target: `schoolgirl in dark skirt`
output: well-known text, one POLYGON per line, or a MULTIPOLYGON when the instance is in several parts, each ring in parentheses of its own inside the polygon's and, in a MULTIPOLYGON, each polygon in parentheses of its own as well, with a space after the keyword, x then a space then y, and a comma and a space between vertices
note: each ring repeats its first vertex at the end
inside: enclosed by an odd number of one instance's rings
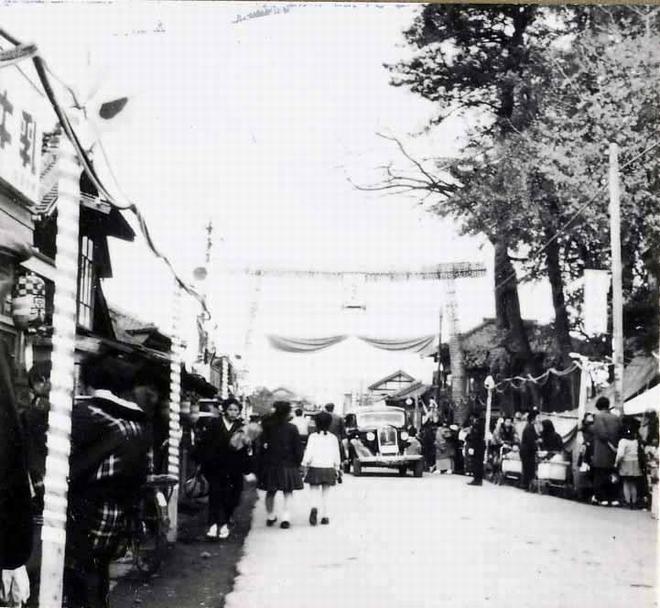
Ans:
POLYGON ((310 511, 309 521, 312 526, 316 525, 320 514, 320 523, 324 525, 329 524, 327 501, 330 488, 335 485, 338 475, 341 462, 339 442, 337 437, 329 431, 332 420, 331 415, 325 411, 316 416, 316 422, 317 432, 310 435, 303 458, 303 465, 307 467, 305 482, 309 484, 312 497, 312 507, 310 511))
POLYGON ((267 514, 266 526, 273 526, 277 520, 275 512, 275 497, 277 492, 282 492, 284 499, 280 527, 286 529, 290 527, 290 505, 293 491, 303 489, 303 484, 300 472, 300 465, 303 454, 303 446, 297 427, 289 422, 291 407, 290 402, 278 401, 273 404, 274 412, 262 421, 263 432, 260 438, 258 453, 258 488, 266 492, 265 502, 267 514))

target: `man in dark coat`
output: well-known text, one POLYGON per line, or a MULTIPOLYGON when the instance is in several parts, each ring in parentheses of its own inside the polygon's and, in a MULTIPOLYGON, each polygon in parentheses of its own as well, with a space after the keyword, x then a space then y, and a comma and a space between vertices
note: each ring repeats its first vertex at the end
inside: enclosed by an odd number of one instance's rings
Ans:
POLYGON ((520 448, 520 455, 522 467, 522 488, 529 492, 531 484, 535 477, 536 469, 536 458, 538 435, 535 426, 537 414, 537 410, 532 410, 527 415, 527 421, 522 433, 520 448))
MULTIPOLYGON (((0 339, 0 569, 15 569, 25 564, 30 556, 32 545, 32 513, 25 441, 18 414, 14 389, 10 354, 4 341, 0 339)), ((0 303, 10 293, 13 285, 17 264, 31 256, 31 250, 28 244, 11 232, 0 228, 0 303)))
POLYGON ((477 486, 481 486, 483 481, 484 469, 485 443, 485 422, 479 414, 473 414, 471 428, 468 438, 468 453, 472 460, 472 464, 473 480, 467 485, 477 486))
POLYGON ((344 419, 333 411, 335 407, 334 403, 329 403, 325 405, 325 410, 331 415, 332 419, 329 430, 329 432, 333 434, 338 438, 340 447, 340 456, 343 462, 347 457, 347 436, 344 419))
POLYGON ((201 465, 201 471, 209 483, 208 529, 207 538, 214 540, 226 538, 230 535, 229 526, 233 514, 239 503, 244 485, 244 475, 249 471, 248 441, 244 431, 243 421, 240 419, 241 405, 235 398, 229 398, 222 403, 222 416, 211 419, 201 430, 194 455, 201 465))
POLYGON ((615 459, 618 443, 621 433, 621 421, 617 416, 609 412, 610 401, 606 397, 600 397, 596 403, 597 410, 591 430, 593 437, 593 447, 592 462, 594 493, 595 501, 604 506, 613 505, 618 507, 618 485, 612 482, 612 476, 615 470, 615 459))

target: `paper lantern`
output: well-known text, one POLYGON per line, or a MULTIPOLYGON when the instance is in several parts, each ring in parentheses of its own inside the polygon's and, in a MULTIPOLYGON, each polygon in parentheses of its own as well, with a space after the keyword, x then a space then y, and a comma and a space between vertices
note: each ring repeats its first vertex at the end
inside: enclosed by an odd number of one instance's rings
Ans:
POLYGON ((12 299, 12 318, 15 325, 18 329, 26 330, 32 327, 36 327, 43 324, 45 320, 45 307, 46 295, 45 282, 40 277, 32 273, 27 273, 18 277, 16 282, 12 299))

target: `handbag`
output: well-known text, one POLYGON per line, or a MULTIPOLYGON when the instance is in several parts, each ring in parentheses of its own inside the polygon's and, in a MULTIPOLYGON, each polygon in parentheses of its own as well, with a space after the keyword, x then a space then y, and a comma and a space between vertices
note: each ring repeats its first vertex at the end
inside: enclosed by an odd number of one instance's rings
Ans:
POLYGON ((183 492, 186 497, 190 499, 198 499, 207 496, 209 492, 209 483, 201 471, 201 466, 198 466, 192 476, 183 483, 183 492))

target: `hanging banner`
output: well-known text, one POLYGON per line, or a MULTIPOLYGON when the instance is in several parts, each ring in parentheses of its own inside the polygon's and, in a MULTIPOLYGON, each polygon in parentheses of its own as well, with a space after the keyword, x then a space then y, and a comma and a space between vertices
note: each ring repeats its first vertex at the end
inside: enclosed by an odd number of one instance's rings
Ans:
POLYGON ((583 321, 585 332, 590 335, 597 335, 607 333, 608 312, 607 303, 608 294, 610 289, 610 274, 606 271, 602 270, 584 269, 584 288, 583 321))
POLYGON ((388 351, 409 352, 420 354, 429 354, 437 350, 436 340, 437 336, 432 334, 426 336, 411 338, 390 339, 380 338, 374 338, 359 336, 359 339, 373 347, 388 351))
MULTIPOLYGON (((373 347, 389 351, 410 352, 422 355, 429 354, 437 350, 436 335, 431 335, 412 338, 375 338, 360 336, 358 338, 373 347)), ((297 338, 269 335, 267 337, 270 344, 275 349, 287 352, 300 353, 307 353, 319 351, 328 348, 345 340, 349 337, 345 335, 317 338, 297 338)))
POLYGON ((268 335, 267 338, 271 346, 277 350, 294 353, 307 353, 316 352, 327 348, 345 340, 348 336, 343 335, 320 338, 296 338, 268 335))
POLYGON ((0 179, 33 203, 38 203, 41 156, 42 130, 40 122, 37 117, 41 100, 40 96, 24 78, 13 68, 0 69, 0 179))

